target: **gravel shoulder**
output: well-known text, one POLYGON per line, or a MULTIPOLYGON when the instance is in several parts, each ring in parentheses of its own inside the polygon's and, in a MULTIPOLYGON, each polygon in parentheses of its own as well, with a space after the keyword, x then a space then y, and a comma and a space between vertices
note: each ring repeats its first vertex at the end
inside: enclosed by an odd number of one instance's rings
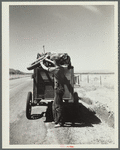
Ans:
POLYGON ((94 86, 86 85, 88 86, 84 85, 86 86, 81 85, 83 86, 77 87, 75 88, 75 92, 77 92, 79 97, 79 102, 84 104, 87 107, 92 110, 96 112, 97 116, 101 119, 103 119, 101 120, 109 125, 109 126, 114 127, 114 121, 115 115, 114 117, 115 111, 115 106, 116 108, 115 101, 115 95, 114 88, 110 88, 102 86, 94 86))

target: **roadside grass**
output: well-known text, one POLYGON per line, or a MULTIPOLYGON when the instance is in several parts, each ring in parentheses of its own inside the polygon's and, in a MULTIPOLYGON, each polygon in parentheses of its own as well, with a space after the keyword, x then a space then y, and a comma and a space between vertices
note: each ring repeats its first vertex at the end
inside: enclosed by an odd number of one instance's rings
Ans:
POLYGON ((115 103, 118 101, 115 96, 115 91, 114 86, 115 88, 114 77, 110 75, 106 77, 102 77, 102 83, 101 85, 100 80, 97 80, 97 77, 91 79, 90 77, 89 79, 89 83, 86 78, 82 78, 82 81, 80 81, 79 86, 75 88, 74 87, 74 91, 78 93, 78 95, 80 98, 79 102, 82 103, 83 101, 85 105, 87 104, 89 108, 94 110, 99 117, 106 123, 110 126, 113 127, 114 127, 114 116, 116 108, 115 103))
POLYGON ((16 74, 12 75, 9 75, 9 80, 12 80, 21 78, 30 77, 32 75, 28 74, 30 75, 26 74, 16 74))

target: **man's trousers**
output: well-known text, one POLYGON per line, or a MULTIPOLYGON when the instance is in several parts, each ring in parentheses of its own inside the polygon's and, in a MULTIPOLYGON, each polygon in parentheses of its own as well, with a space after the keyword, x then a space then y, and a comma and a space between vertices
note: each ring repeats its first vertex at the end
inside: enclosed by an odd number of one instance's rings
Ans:
POLYGON ((64 118, 63 117, 64 113, 63 104, 63 98, 62 100, 64 93, 63 89, 62 91, 58 89, 55 89, 55 95, 52 107, 53 114, 53 118, 55 122, 55 124, 62 123, 64 123, 64 118))

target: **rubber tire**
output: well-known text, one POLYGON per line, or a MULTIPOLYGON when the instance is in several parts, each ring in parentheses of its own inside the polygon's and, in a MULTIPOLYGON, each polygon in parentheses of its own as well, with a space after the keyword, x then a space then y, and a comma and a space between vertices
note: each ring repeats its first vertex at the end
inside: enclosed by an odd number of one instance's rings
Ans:
POLYGON ((35 62, 37 63, 30 64, 32 65, 26 68, 29 70, 31 70, 40 66, 40 62, 35 62))
POLYGON ((35 69, 35 68, 40 66, 40 60, 43 60, 48 57, 48 54, 46 54, 39 59, 34 62, 28 67, 26 68, 29 70, 35 69))
POLYGON ((32 101, 32 92, 28 92, 27 100, 26 107, 26 115, 27 119, 31 119, 31 109, 32 105, 31 107, 32 101))

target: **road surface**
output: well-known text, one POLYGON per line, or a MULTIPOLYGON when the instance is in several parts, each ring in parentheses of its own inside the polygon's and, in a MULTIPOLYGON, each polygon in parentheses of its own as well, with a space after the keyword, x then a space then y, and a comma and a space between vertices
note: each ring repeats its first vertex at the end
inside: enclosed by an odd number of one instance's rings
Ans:
MULTIPOLYGON (((56 144, 60 147, 66 147, 63 145, 68 145, 71 147, 78 144, 114 144, 114 129, 110 127, 106 124, 102 122, 94 122, 94 118, 91 122, 87 123, 78 123, 78 122, 73 125, 72 125, 70 121, 66 123, 64 127, 54 128, 54 123, 50 122, 52 121, 46 122, 46 118, 45 113, 41 118, 29 120, 26 117, 26 103, 27 95, 29 91, 32 91, 33 85, 32 80, 29 76, 24 78, 16 79, 14 80, 10 80, 10 84, 9 88, 10 92, 10 109, 9 107, 10 114, 9 119, 10 117, 10 144, 13 145, 18 145, 16 144, 23 145, 27 144, 48 145, 52 145, 56 144)), ((35 114, 41 114, 42 112, 46 112, 47 107, 45 106, 37 106, 32 109, 32 113, 35 114)), ((69 113, 68 111, 68 116, 70 116, 69 113)), ((84 120, 86 119, 88 118, 84 118, 84 120)), ((98 120, 100 119, 99 117, 98 120)))

